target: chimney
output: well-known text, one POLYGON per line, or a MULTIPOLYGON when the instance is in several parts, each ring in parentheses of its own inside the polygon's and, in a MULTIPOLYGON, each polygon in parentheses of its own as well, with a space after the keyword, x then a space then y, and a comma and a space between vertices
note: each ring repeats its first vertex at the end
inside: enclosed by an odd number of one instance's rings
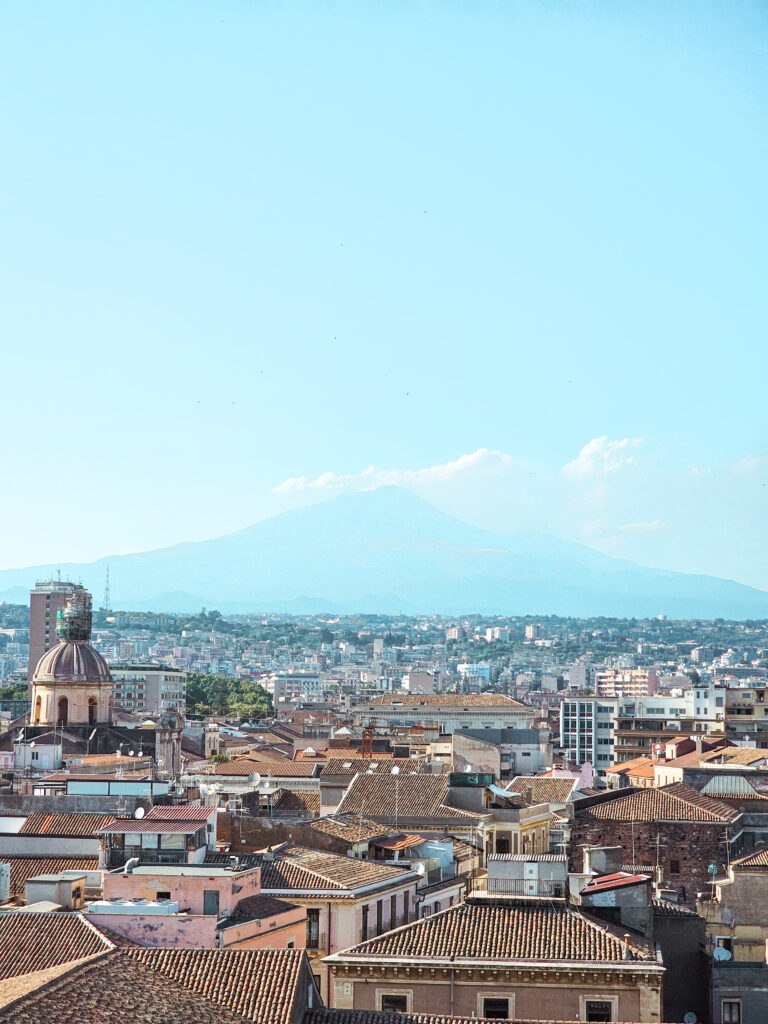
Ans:
POLYGON ((591 875, 592 871, 592 867, 591 848, 588 846, 583 849, 583 873, 586 875, 591 875))
POLYGON ((695 745, 695 751, 698 755, 703 753, 703 739, 700 735, 696 735, 694 739, 695 745))
POLYGON ((531 786, 527 786, 525 790, 525 799, 527 807, 533 805, 533 792, 531 786))
POLYGON ((630 933, 624 933, 623 938, 623 944, 624 948, 623 957, 624 960, 629 960, 633 959, 633 957, 629 947, 630 933))

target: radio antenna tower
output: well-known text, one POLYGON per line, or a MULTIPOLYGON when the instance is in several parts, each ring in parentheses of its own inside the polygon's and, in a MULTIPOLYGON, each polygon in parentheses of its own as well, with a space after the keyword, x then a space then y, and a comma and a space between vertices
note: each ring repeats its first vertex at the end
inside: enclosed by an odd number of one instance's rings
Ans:
POLYGON ((104 597, 104 610, 107 612, 111 611, 110 579, 109 572, 109 567, 107 564, 106 569, 104 597))

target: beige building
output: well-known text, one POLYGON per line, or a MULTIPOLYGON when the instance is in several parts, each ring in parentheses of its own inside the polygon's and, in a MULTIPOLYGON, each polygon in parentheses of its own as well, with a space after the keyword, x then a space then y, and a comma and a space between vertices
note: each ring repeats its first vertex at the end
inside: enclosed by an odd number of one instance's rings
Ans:
POLYGON ((625 938, 621 931, 568 906, 565 900, 549 895, 544 899, 472 898, 415 923, 325 958, 333 980, 332 1005, 366 1011, 381 1010, 418 1014, 429 1013, 454 1016, 529 1020, 642 1021, 651 1024, 660 1020, 663 965, 653 945, 637 937, 625 938))
POLYGON ((186 704, 186 673, 156 665, 129 664, 110 667, 114 688, 114 702, 129 711, 154 713, 174 710, 184 712, 186 704))

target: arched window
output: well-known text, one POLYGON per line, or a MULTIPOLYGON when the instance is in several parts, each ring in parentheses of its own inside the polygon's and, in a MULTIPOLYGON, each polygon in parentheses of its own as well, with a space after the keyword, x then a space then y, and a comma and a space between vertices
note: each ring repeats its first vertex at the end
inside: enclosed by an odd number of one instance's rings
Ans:
POLYGON ((67 725, 68 721, 68 699, 65 697, 60 697, 58 703, 58 725, 67 725))
POLYGON ((36 698, 35 703, 33 717, 33 724, 39 724, 41 716, 41 697, 39 694, 36 698))
POLYGON ((88 719, 89 725, 95 725, 97 721, 97 701, 95 697, 90 697, 88 701, 88 719))

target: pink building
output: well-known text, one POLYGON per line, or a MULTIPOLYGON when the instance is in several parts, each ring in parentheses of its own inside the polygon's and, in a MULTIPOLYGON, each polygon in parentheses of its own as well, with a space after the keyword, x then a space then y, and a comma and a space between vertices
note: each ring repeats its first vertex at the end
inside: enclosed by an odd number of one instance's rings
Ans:
POLYGON ((306 908, 261 893, 261 868, 240 868, 233 859, 230 865, 170 864, 141 864, 104 874, 103 899, 88 905, 95 923, 106 927, 142 945, 165 947, 206 948, 304 948, 306 936, 306 908))

